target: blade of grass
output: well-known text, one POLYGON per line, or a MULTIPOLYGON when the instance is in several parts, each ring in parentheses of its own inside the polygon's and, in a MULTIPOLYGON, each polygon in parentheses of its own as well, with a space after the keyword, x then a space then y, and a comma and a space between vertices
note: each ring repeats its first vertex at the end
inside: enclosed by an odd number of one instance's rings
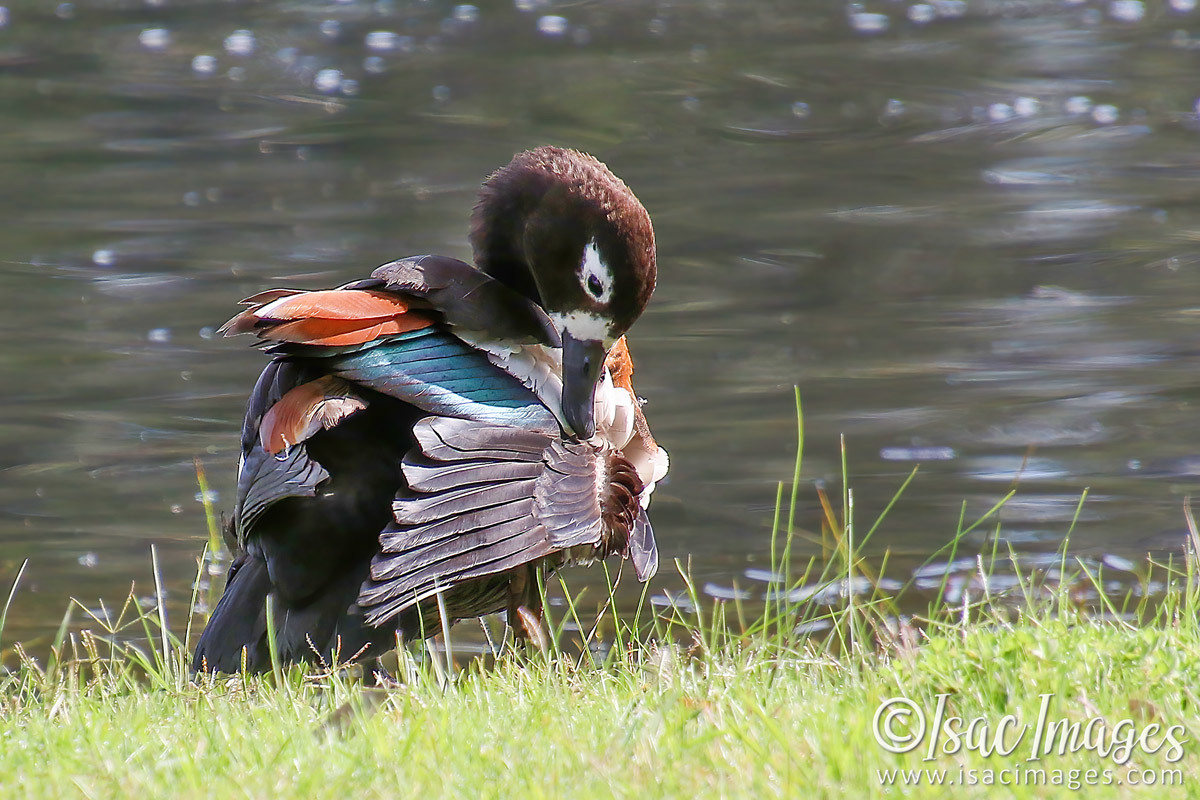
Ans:
POLYGON ((162 653, 162 661, 164 669, 169 669, 171 655, 166 607, 166 598, 156 546, 153 542, 150 546, 155 592, 155 597, 158 615, 162 653))
POLYGON ((73 607, 69 603, 54 637, 51 647, 51 656, 46 671, 47 679, 53 682, 56 678, 62 661, 63 652, 62 648, 68 632, 72 616, 73 607))
MULTIPOLYGON (((13 581, 8 596, 2 611, 0 611, 0 644, 2 646, 3 636, 9 612, 21 580, 29 564, 29 560, 25 558, 13 581)), ((2 647, 0 647, 0 661, 2 661, 3 653, 2 647)))
POLYGON ((804 444, 804 431, 801 398, 799 387, 795 385, 794 389, 797 423, 797 440, 792 485, 789 508, 787 532, 783 554, 784 578, 785 585, 790 584, 791 551, 795 534, 795 518, 798 499, 804 444))
POLYGON ((275 596, 273 592, 267 594, 265 601, 265 611, 269 656, 271 663, 271 669, 277 686, 284 687, 283 667, 278 644, 275 617, 275 596))
POLYGON ((208 552, 215 555, 223 549, 223 543, 212 501, 212 497, 204 468, 200 459, 196 457, 194 462, 201 500, 204 509, 208 536, 208 552))
POLYGON ((438 591, 436 595, 437 605, 441 627, 444 648, 445 672, 448 682, 453 681, 455 673, 450 632, 451 625, 445 602, 444 592, 438 591))

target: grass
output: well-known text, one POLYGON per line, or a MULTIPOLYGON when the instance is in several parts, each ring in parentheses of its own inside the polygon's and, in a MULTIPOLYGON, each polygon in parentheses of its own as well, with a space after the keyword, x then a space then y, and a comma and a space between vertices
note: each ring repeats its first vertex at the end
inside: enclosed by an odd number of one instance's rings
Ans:
MULTIPOLYGON (((1200 731, 1200 582, 1193 550, 1183 564, 1153 564, 1144 581, 1165 581, 1170 588, 1151 603, 1145 590, 1111 598, 1100 575, 1063 553, 1055 574, 1022 574, 1012 553, 980 552, 977 589, 952 606, 938 598, 920 616, 901 615, 894 592, 838 593, 864 580, 877 588, 886 563, 870 565, 860 552, 883 519, 856 535, 853 492, 843 490, 839 509, 822 493, 824 557, 794 566, 799 459, 791 488, 781 485, 772 546, 779 582, 754 614, 737 602, 705 604, 679 564, 685 598, 663 611, 643 602, 619 614, 611 602, 592 615, 570 600, 550 617, 540 644, 484 660, 455 658, 453 643, 399 653, 400 688, 383 690, 343 669, 308 670, 279 665, 268 675, 191 682, 185 668, 189 630, 180 641, 167 630, 165 617, 130 602, 92 617, 82 633, 67 614, 49 657, 38 662, 14 645, 15 667, 0 676, 0 785, 6 797, 325 797, 368 796, 533 797, 914 797, 1200 796, 1200 755, 1192 731, 1200 731), (891 752, 878 743, 877 727, 903 737, 915 724, 891 698, 905 698, 926 714, 927 734, 910 753, 891 752), (1017 577, 1006 593, 990 590, 989 574, 1007 565, 1017 577), (1029 760, 1039 726, 1044 740, 1067 751, 1029 760), (939 705, 950 722, 929 749, 939 705), (930 770, 897 779, 890 787, 883 770, 930 770), (839 599, 832 604, 814 602, 814 586, 839 599), (1170 783, 1134 790, 1129 778, 1170 783), (937 769, 954 787, 937 786, 937 769)), ((941 557, 959 557, 965 533, 994 519, 994 509, 971 525, 964 521, 941 557)))

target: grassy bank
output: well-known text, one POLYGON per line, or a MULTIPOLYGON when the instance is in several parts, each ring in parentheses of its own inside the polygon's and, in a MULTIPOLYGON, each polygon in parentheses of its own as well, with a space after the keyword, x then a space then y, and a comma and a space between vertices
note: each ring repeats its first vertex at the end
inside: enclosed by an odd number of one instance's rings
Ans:
POLYGON ((776 522, 779 584, 756 614, 729 604, 704 603, 694 590, 667 611, 587 615, 571 607, 554 609, 544 642, 484 660, 454 657, 454 641, 423 651, 404 651, 396 669, 404 685, 384 690, 343 670, 279 669, 264 677, 191 682, 185 669, 187 644, 163 632, 162 618, 129 606, 96 635, 62 632, 49 659, 20 658, 0 680, 0 789, 5 797, 534 797, 1051 797, 1200 796, 1200 704, 1200 594, 1193 558, 1175 568, 1159 565, 1154 577, 1169 587, 1152 606, 1136 591, 1127 604, 1102 592, 1103 579, 1065 557, 1053 576, 1019 575, 1004 594, 988 589, 987 571, 1004 560, 996 551, 980 557, 979 589, 953 607, 937 601, 921 616, 898 615, 893 597, 878 593, 817 604, 809 586, 837 590, 874 574, 856 553, 851 494, 825 506, 826 559, 787 569, 796 531, 783 486, 776 522), (925 732, 909 752, 891 752, 919 728, 915 708, 925 717, 925 732))
MULTIPOLYGON (((342 676, 307 676, 293 669, 278 683, 271 676, 195 687, 172 665, 157 686, 127 659, 70 662, 44 675, 29 666, 9 678, 0 695, 0 780, 6 797, 266 797, 425 796, 499 797, 868 796, 887 794, 939 797, 947 790, 936 786, 883 788, 881 769, 946 769, 948 781, 965 781, 973 768, 981 785, 956 787, 955 796, 1067 797, 1072 770, 1109 771, 1095 780, 1127 781, 1129 769, 1182 786, 1148 789, 1146 797, 1200 795, 1200 765, 1191 731, 1200 730, 1196 699, 1200 644, 1194 608, 1181 608, 1177 621, 1142 629, 1057 614, 940 625, 914 646, 835 656, 767 643, 727 641, 713 652, 700 645, 627 651, 598 666, 561 656, 503 657, 494 669, 467 669, 448 682, 427 663, 404 688, 383 692, 342 676), (1015 753, 989 756, 968 748, 923 762, 927 743, 908 755, 885 752, 873 735, 875 710, 889 697, 908 697, 932 719, 943 694, 948 716, 982 717, 1015 753), (1105 720, 1102 746, 1130 740, 1119 724, 1128 718, 1136 736, 1156 722, 1163 730, 1132 749, 1126 767, 1092 749, 1028 762, 1042 694, 1050 694, 1048 720, 1105 720), (1062 786, 1001 786, 1005 769, 1042 769, 1062 786), (1184 725, 1177 762, 1165 728, 1184 725), (1016 714, 1031 730, 999 729, 1005 714, 1016 714)), ((1130 787, 1114 785, 1086 788, 1087 797, 1127 797, 1130 787)), ((905 732, 905 721, 893 720, 892 732, 905 732)))

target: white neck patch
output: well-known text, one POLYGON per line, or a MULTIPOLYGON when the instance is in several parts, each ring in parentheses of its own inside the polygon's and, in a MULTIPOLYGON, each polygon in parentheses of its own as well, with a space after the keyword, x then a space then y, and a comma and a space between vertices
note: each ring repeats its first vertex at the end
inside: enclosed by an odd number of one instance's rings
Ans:
POLYGON ((607 304, 612 300, 613 279, 612 272, 602 260, 594 240, 587 244, 584 250, 584 257, 578 273, 581 284, 588 296, 601 304, 607 304), (600 293, 596 295, 594 288, 597 282, 600 288, 600 293))
POLYGON ((549 313, 549 317, 561 334, 569 333, 574 339, 582 341, 588 340, 604 342, 606 348, 611 347, 615 340, 609 331, 610 321, 606 318, 599 315, 584 311, 576 311, 568 314, 556 313, 549 313))

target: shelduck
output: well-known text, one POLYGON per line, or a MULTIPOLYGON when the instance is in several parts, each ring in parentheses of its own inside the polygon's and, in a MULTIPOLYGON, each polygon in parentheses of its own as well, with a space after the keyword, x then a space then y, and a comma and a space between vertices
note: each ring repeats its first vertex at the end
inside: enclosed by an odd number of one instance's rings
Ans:
POLYGON ((656 285, 656 253, 651 219, 635 195, 598 160, 577 151, 545 146, 520 154, 484 182, 469 228, 475 266, 444 256, 407 257, 376 269, 369 279, 322 291, 268 290, 243 301, 247 308, 224 325, 225 335, 253 334, 272 357, 250 394, 242 434, 236 501, 227 535, 235 552, 224 593, 198 643, 193 662, 197 671, 260 671, 270 667, 265 600, 271 594, 276 645, 284 661, 343 661, 380 655, 398 642, 440 632, 439 592, 450 621, 503 611, 519 632, 519 617, 541 614, 536 572, 616 556, 628 558, 643 582, 655 573, 659 556, 646 510, 654 487, 667 473, 668 457, 652 436, 631 380, 633 366, 624 335, 642 314, 656 285))

